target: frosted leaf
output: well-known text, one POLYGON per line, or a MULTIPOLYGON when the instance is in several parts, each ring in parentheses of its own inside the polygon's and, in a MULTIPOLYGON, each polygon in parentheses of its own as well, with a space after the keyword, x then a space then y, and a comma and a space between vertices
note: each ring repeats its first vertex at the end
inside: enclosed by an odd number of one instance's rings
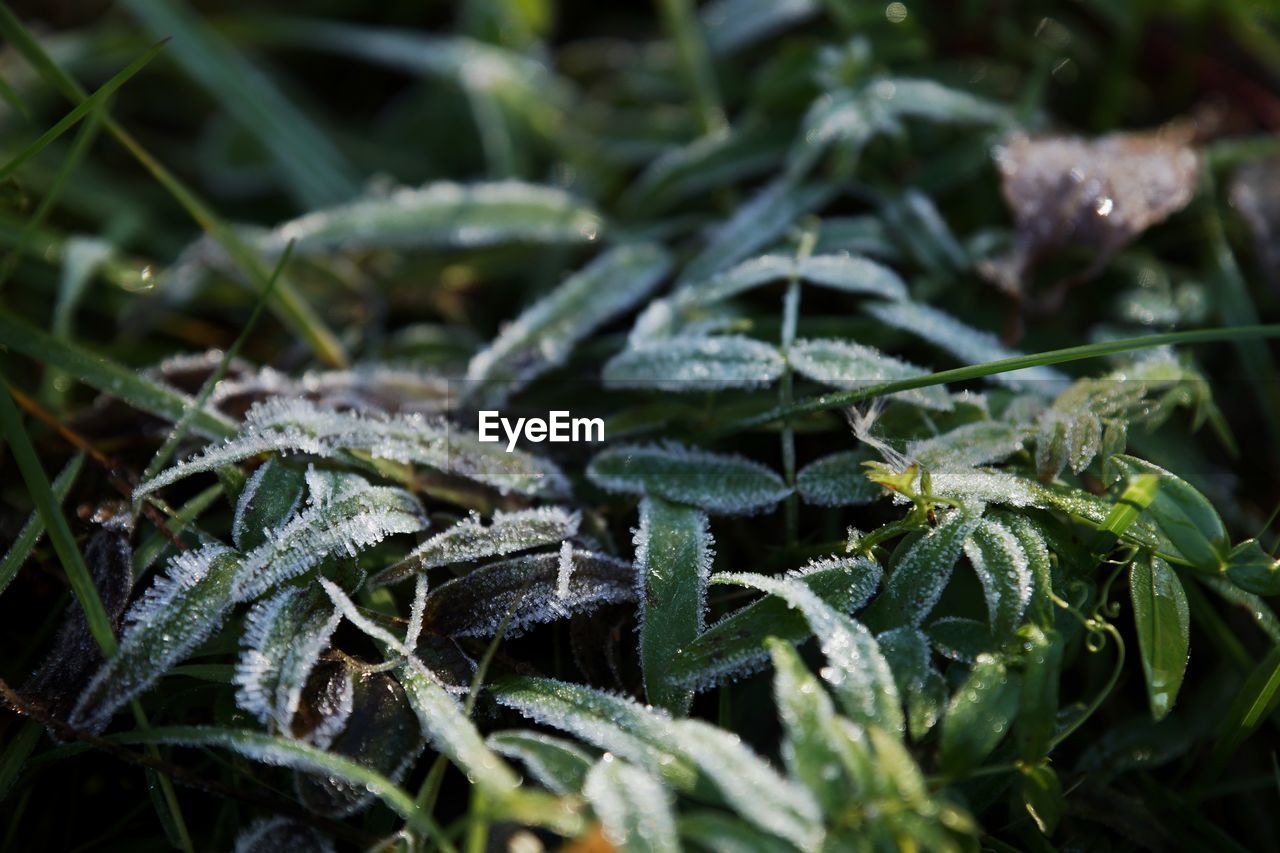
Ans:
POLYGON ((882 633, 876 639, 893 672, 899 695, 903 697, 906 706, 908 730, 914 740, 920 740, 937 724, 945 707, 947 698, 946 682, 942 675, 933 665, 928 639, 920 629, 903 627, 882 633))
POLYGON ((781 578, 743 573, 729 573, 714 576, 712 582, 751 587, 781 598, 792 608, 801 612, 815 635, 828 662, 821 674, 832 687, 845 714, 857 724, 882 726, 891 731, 901 732, 904 728, 904 719, 892 673, 873 636, 863 625, 833 608, 796 578, 781 578))
POLYGON ((1008 257, 980 264, 981 272, 1008 293, 1019 294, 1035 261, 1067 243, 1093 250, 1096 260, 1079 276, 1089 278, 1099 273, 1116 253, 1146 229, 1188 205, 1196 190, 1201 161, 1192 143, 1196 131, 1192 122, 1144 133, 1113 133, 1094 139, 1057 135, 1034 140, 1021 132, 1011 135, 995 152, 995 163, 1001 174, 1003 192, 1018 227, 1013 249, 1008 257))
POLYGON ((836 713, 830 696, 808 669, 792 646, 775 638, 768 642, 775 670, 773 696, 784 734, 781 752, 789 774, 815 794, 826 815, 834 816, 851 800, 861 799, 866 792, 859 790, 858 781, 850 766, 856 763, 855 757, 840 754, 841 738, 834 732, 836 713))
POLYGON ((1102 425, 1097 415, 1087 409, 1072 412, 1060 410, 1056 407, 1045 412, 1039 420, 1035 456, 1037 474, 1043 481, 1053 480, 1066 466, 1078 474, 1087 468, 1101 447, 1102 425))
POLYGON ((417 415, 387 416, 330 409, 300 399, 272 399, 253 405, 235 437, 209 447, 185 461, 168 469, 135 489, 135 500, 197 472, 211 471, 267 452, 307 454, 331 458, 343 450, 361 450, 376 458, 411 465, 422 465, 505 491, 536 496, 555 496, 567 492, 568 486, 563 474, 551 463, 518 450, 508 454, 499 444, 480 443, 476 434, 439 419, 427 419, 417 415))
MULTIPOLYGON (((906 300, 894 302, 881 302, 867 305, 865 309, 880 321, 917 337, 924 341, 949 353, 968 365, 1014 357, 1022 354, 1003 346, 993 334, 972 328, 937 308, 906 300)), ((1042 365, 993 375, 989 380, 1014 388, 1049 395, 1059 392, 1066 381, 1066 376, 1042 365)))
POLYGON ((165 573, 158 576, 126 613, 124 629, 115 653, 109 657, 82 693, 69 719, 70 725, 98 733, 106 726, 117 709, 140 694, 194 650, 219 628, 233 603, 232 580, 240 568, 240 556, 221 545, 208 545, 184 552, 171 560, 165 573))
POLYGON ((660 782, 648 773, 606 753, 592 768, 587 775, 582 791, 602 825, 604 836, 616 849, 646 853, 675 853, 680 850, 673 813, 672 796, 660 782))
POLYGON ((674 301, 666 296, 652 300, 644 310, 638 315, 628 336, 628 347, 637 348, 648 342, 673 336, 681 324, 674 301))
POLYGON ((518 776, 506 762, 488 746, 475 726, 457 702, 416 658, 411 658, 395 671, 422 729, 434 749, 446 756, 465 773, 470 781, 492 796, 500 798, 515 791, 521 785, 518 776))
POLYGON ((232 526, 232 537, 236 548, 242 550, 259 546, 265 542, 270 532, 295 513, 304 495, 305 475, 300 469, 273 457, 257 468, 246 482, 237 501, 232 526))
POLYGON ((982 585, 993 635, 998 638, 1008 637, 1020 624, 1031 597, 1033 580, 1029 560, 1020 542, 1009 527, 994 519, 983 519, 965 541, 964 550, 982 585))
POLYGON ((767 128, 740 127, 707 133, 685 144, 670 147, 646 164, 638 176, 625 187, 619 205, 625 212, 650 214, 668 210, 676 203, 737 182, 766 174, 777 166, 785 149, 784 135, 767 128))
POLYGON ((409 649, 416 649, 424 626, 426 597, 429 589, 427 575, 419 575, 415 581, 414 597, 411 604, 409 621, 404 642, 405 647, 409 649))
POLYGON ((907 298, 906 285, 893 270, 867 258, 846 254, 811 255, 803 258, 772 254, 753 258, 703 281, 683 285, 675 294, 676 303, 683 309, 714 304, 770 282, 796 279, 844 292, 871 295, 894 300, 907 298))
POLYGON ((288 733, 298 709, 307 680, 338 625, 340 616, 317 589, 290 587, 256 603, 247 613, 241 643, 241 653, 236 665, 234 678, 237 705, 274 731, 288 733))
POLYGON ((942 467, 930 469, 931 493, 936 496, 955 499, 966 505, 989 503, 1015 507, 1028 507, 1047 508, 1052 504, 1043 497, 1041 485, 1033 480, 1006 472, 978 468, 942 467))
POLYGON ((621 352, 605 364, 602 375, 606 387, 616 389, 654 389, 679 393, 712 391, 724 388, 758 388, 770 385, 782 375, 785 361, 773 345, 739 335, 713 336, 679 336, 642 343, 621 352))
POLYGON ((488 565, 445 583, 430 592, 426 600, 425 625, 434 633, 455 636, 492 636, 510 612, 505 637, 517 636, 531 626, 591 611, 603 605, 635 601, 635 570, 631 565, 602 554, 576 549, 571 554, 572 565, 567 594, 561 596, 558 589, 561 572, 561 555, 557 553, 534 554, 488 565))
POLYGON ((866 88, 867 93, 895 116, 924 119, 939 123, 1000 125, 1011 119, 1011 114, 1006 107, 973 95, 967 92, 940 84, 933 80, 896 77, 886 77, 871 81, 866 88))
POLYGON ((571 741, 531 730, 514 730, 492 733, 485 742, 493 750, 508 757, 520 760, 538 782, 557 794, 575 794, 580 793, 587 774, 594 762, 594 757, 571 741))
MULTIPOLYGON (((926 375, 929 371, 883 353, 871 347, 836 339, 798 340, 789 348, 787 358, 791 365, 799 374, 815 381, 841 389, 865 388, 891 381, 926 375)), ((951 401, 944 386, 932 386, 897 393, 891 396, 925 408, 947 411, 953 407, 951 401)))
POLYGON ((357 474, 340 475, 339 486, 333 493, 317 500, 313 491, 312 503, 275 530, 266 542, 245 555, 234 581, 232 592, 237 601, 250 600, 278 584, 303 574, 332 556, 354 557, 367 548, 394 534, 417 532, 427 525, 421 506, 411 493, 396 487, 373 486, 357 474))
POLYGON ((1015 422, 987 420, 963 425, 940 435, 911 442, 907 445, 906 456, 928 469, 972 467, 1003 461, 1020 451, 1031 435, 1031 427, 1015 422))
POLYGON ((940 276, 954 276, 967 271, 971 264, 969 254, 956 238, 931 198, 917 189, 909 187, 880 207, 880 214, 887 228, 903 245, 911 257, 925 272, 940 276))
POLYGON ((954 566, 960 555, 964 541, 978 524, 980 513, 952 509, 940 522, 911 545, 893 569, 883 590, 863 616, 864 621, 875 630, 881 631, 903 626, 919 626, 933 609, 950 579, 954 566))
POLYGON ((873 502, 882 492, 881 486, 867 479, 866 474, 867 470, 862 463, 873 458, 871 451, 864 446, 851 451, 840 451, 814 461, 800 470, 796 478, 796 489, 802 500, 810 504, 821 506, 841 506, 860 505, 873 502))
POLYGON ((816 0, 714 0, 702 7, 701 18, 709 46, 714 53, 725 55, 744 49, 792 25, 812 17, 822 8, 816 0))
POLYGON ((835 188, 826 184, 811 184, 797 185, 784 177, 765 186, 737 208, 733 215, 714 230, 705 249, 687 265, 680 279, 683 284, 707 279, 715 273, 747 257, 776 239, 797 219, 820 208, 835 195, 835 188))
POLYGON ((369 637, 377 641, 385 647, 407 657, 410 651, 399 638, 363 614, 342 588, 327 578, 319 577, 319 583, 340 614, 369 637))
POLYGON ((1042 626, 1052 626, 1055 619, 1055 607, 1051 599, 1055 592, 1050 553, 1046 539, 1038 523, 1025 515, 1017 513, 999 512, 994 517, 1007 526, 1013 535, 1027 560, 1031 585, 1027 616, 1042 626))
POLYGON ((345 370, 309 371, 295 378, 266 366, 219 382, 210 398, 212 404, 226 412, 272 397, 306 398, 323 407, 369 412, 439 414, 446 413, 452 406, 449 379, 417 368, 367 364, 345 370))
POLYGON ((775 472, 761 464, 737 455, 721 454, 687 448, 673 442, 658 445, 626 445, 607 448, 594 457, 586 471, 587 476, 594 484, 607 491, 631 494, 652 494, 674 502, 696 506, 714 515, 752 514, 766 510, 788 495, 791 491, 775 472))
POLYGON ((678 686, 671 679, 671 660, 680 647, 696 639, 703 629, 706 606, 706 586, 714 554, 707 516, 697 509, 671 504, 659 498, 646 497, 640 503, 640 525, 634 532, 635 557, 639 622, 639 653, 646 695, 650 702, 679 714, 687 713, 693 692, 678 686))
POLYGON ((978 620, 961 617, 944 617, 928 625, 926 632, 930 640, 939 653, 948 658, 970 665, 974 663, 979 655, 995 649, 997 644, 991 633, 989 625, 978 620))
POLYGON ((589 688, 545 678, 517 677, 502 680, 493 686, 494 699, 536 721, 563 730, 638 765, 675 788, 688 792, 709 784, 730 808, 760 829, 787 839, 805 851, 817 848, 822 838, 819 807, 808 791, 779 775, 774 769, 742 743, 737 736, 697 720, 674 721, 667 714, 626 699, 589 688))
MULTIPOLYGON (((394 782, 399 780, 416 761, 423 747, 423 734, 417 716, 410 707, 405 691, 399 682, 388 673, 352 671, 353 696, 351 709, 342 728, 324 748, 329 753, 349 758, 394 782)), ((295 790, 300 802, 312 812, 339 818, 351 815, 366 807, 375 794, 367 785, 353 782, 329 773, 317 774, 301 772, 295 774, 295 790)))
POLYGON ((300 821, 282 817, 257 819, 238 834, 233 853, 294 853, 301 850, 310 853, 332 853, 335 849, 331 840, 314 828, 300 821))
POLYGON ((669 254, 658 245, 645 243, 617 247, 598 257, 508 324, 490 346, 473 357, 467 369, 469 393, 493 401, 501 401, 540 374, 565 362, 576 344, 603 325, 644 301, 672 266, 669 254))
MULTIPOLYGON (((401 188, 311 212, 270 229, 241 228, 241 237, 267 260, 278 257, 292 240, 294 258, 378 248, 435 249, 473 249, 505 244, 586 243, 595 240, 604 226, 596 210, 561 189, 515 181, 469 184, 438 182, 418 188, 401 188)), ((232 267, 224 252, 207 236, 188 247, 165 275, 179 291, 189 289, 209 266, 231 271, 232 267)))
MULTIPOLYGON (((732 678, 753 673, 763 668, 769 658, 764 641, 770 636, 797 643, 810 636, 811 631, 803 615, 792 610, 779 598, 765 597, 725 615, 677 653, 671 664, 671 679, 701 692, 732 678)), ((865 558, 841 556, 815 560, 788 575, 804 585, 834 609, 844 613, 856 611, 866 604, 880 583, 882 571, 879 565, 865 558)))
POLYGON ((409 553, 404 560, 373 578, 370 584, 377 586, 394 583, 416 572, 424 572, 432 568, 496 556, 502 556, 537 547, 554 544, 577 535, 581 515, 559 507, 542 507, 509 513, 495 511, 490 524, 485 525, 477 515, 471 515, 432 537, 409 553))

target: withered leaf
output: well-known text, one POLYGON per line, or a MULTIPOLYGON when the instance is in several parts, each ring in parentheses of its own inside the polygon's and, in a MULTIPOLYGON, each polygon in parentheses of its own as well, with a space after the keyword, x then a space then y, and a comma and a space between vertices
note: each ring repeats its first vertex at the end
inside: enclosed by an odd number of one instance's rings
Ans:
POLYGON ((1053 250, 1070 244, 1094 251, 1094 262, 1072 279, 1085 280, 1099 274, 1115 253, 1148 228, 1185 207, 1195 192, 1201 157, 1192 145, 1194 124, 1177 122, 1153 131, 1115 133, 1092 139, 1075 136, 1050 136, 1034 139, 1022 133, 1013 134, 995 151, 995 161, 1002 178, 1002 190, 1018 227, 1010 254, 981 263, 978 270, 1001 289, 1017 297, 1023 293, 1027 276, 1039 259, 1053 250))

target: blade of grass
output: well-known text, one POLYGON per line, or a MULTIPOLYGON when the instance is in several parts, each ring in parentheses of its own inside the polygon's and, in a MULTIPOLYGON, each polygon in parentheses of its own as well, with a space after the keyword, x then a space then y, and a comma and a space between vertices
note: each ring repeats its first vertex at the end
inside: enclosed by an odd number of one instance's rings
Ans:
POLYGON ((723 132, 727 125, 725 113, 720 101, 710 56, 698 17, 690 0, 658 0, 659 9, 666 27, 675 45, 675 50, 689 89, 693 97, 696 112, 704 132, 709 134, 723 132))
POLYGON ((176 48, 170 56, 184 72, 221 103, 222 108, 271 155, 293 195, 308 209, 348 200, 359 191, 359 178, 341 153, 316 125, 282 93, 280 89, 229 42, 193 13, 183 0, 124 0, 123 5, 154 34, 172 36, 176 48))
POLYGON ((0 802, 4 801, 22 771, 27 759, 39 741, 42 733, 42 727, 38 722, 29 719, 24 722, 16 735, 0 755, 0 802))
POLYGON ((290 259, 295 243, 291 240, 286 246, 254 308, 233 344, 224 353, 217 367, 206 379, 192 404, 182 415, 143 473, 142 478, 144 482, 153 478, 171 459, 179 443, 186 435, 197 412, 202 412, 216 386, 226 374, 230 365, 238 355, 260 317, 290 259))
POLYGON ((1224 720, 1218 739, 1195 787, 1202 790, 1216 780, 1237 750, 1280 704, 1280 646, 1275 646, 1265 658, 1253 669, 1233 701, 1224 720))
MULTIPOLYGON (((5 347, 46 365, 56 367, 80 381, 152 415, 177 423, 194 403, 190 397, 162 383, 146 378, 136 371, 118 364, 74 344, 59 340, 0 308, 0 341, 5 347)), ((226 438, 235 433, 235 423, 217 412, 200 409, 192 416, 191 427, 202 436, 213 439, 226 438)))
MULTIPOLYGON (((14 458, 62 564, 69 584, 84 613, 87 626, 105 656, 110 657, 117 647, 114 631, 91 575, 41 465, 4 380, 0 376, 0 431, 8 437, 14 458)), ((193 850, 172 785, 167 778, 158 780, 169 812, 168 818, 177 832, 185 850, 193 850)), ((145 731, 148 727, 146 718, 139 703, 134 702, 132 708, 140 728, 145 731)))
MULTIPOLYGON (((38 510, 33 513, 16 538, 0 563, 0 595, 4 592, 34 548, 45 531, 43 519, 38 510)), ((52 483, 52 490, 56 501, 60 505, 70 490, 82 467, 85 457, 84 453, 77 453, 65 466, 52 483)))
MULTIPOLYGON (((267 274, 258 255, 191 190, 179 180, 110 116, 104 119, 106 128, 118 142, 130 152, 246 274, 257 293, 265 289, 267 274)), ((340 342, 288 280, 279 282, 270 306, 281 321, 304 340, 320 360, 332 366, 347 366, 348 359, 340 342)), ((58 89, 70 102, 78 104, 87 98, 84 91, 75 80, 63 72, 5 4, 0 2, 0 32, 46 81, 58 89)))
POLYGON ((714 435, 721 436, 765 425, 788 418, 839 409, 870 399, 902 391, 976 379, 1031 367, 1054 365, 1154 347, 1280 337, 1280 324, 1271 324, 1181 331, 1107 341, 1012 357, 947 370, 857 389, 814 396, 788 406, 780 406, 758 414, 734 420, 713 430, 714 435))
POLYGON ((0 180, 7 179, 19 168, 83 119, 101 109, 116 90, 144 68, 167 44, 167 39, 157 43, 115 75, 92 94, 81 101, 70 112, 41 135, 0 168, 0 180))

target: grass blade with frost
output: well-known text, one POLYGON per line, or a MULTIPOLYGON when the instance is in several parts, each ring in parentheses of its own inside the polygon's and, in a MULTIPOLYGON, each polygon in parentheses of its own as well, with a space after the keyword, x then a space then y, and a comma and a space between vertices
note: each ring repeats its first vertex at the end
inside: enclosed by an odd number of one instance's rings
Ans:
MULTIPOLYGON (((794 371, 807 378, 837 388, 862 388, 909 377, 927 375, 928 371, 882 353, 873 348, 843 340, 827 339, 815 340, 797 340, 788 350, 788 360, 794 371)), ((925 408, 946 411, 953 407, 944 387, 935 386, 898 393, 895 397, 925 408)))
POLYGON ((596 760, 593 756, 573 742, 539 732, 528 730, 513 730, 492 733, 485 742, 492 750, 508 757, 520 760, 538 782, 557 794, 577 794, 581 792, 587 774, 596 760))
POLYGON ((684 447, 673 442, 660 445, 610 447, 597 454, 587 468, 587 477, 600 488, 613 492, 658 496, 670 501, 698 507, 713 515, 753 514, 766 510, 788 495, 791 491, 775 472, 758 463, 737 455, 720 454, 684 447))
POLYGON ((644 771, 606 754, 588 773, 583 788, 583 794, 602 823, 604 835, 616 849, 646 853, 675 853, 681 849, 677 836, 671 795, 659 781, 644 771))
POLYGON ((730 388, 758 388, 773 384, 782 374, 785 362, 775 346, 739 335, 685 336, 666 338, 638 344, 620 353, 604 365, 602 376, 606 387, 614 389, 651 389, 680 393, 702 392, 730 388))

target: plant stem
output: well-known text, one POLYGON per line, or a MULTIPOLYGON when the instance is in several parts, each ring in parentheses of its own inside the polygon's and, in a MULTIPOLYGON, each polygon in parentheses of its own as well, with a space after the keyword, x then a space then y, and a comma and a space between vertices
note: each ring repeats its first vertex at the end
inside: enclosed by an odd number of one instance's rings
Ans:
POLYGON ((711 134, 722 132, 726 129, 727 123, 717 88, 710 55, 692 3, 688 0, 657 0, 666 27, 674 42, 678 58, 694 99, 696 110, 704 133, 711 134))

